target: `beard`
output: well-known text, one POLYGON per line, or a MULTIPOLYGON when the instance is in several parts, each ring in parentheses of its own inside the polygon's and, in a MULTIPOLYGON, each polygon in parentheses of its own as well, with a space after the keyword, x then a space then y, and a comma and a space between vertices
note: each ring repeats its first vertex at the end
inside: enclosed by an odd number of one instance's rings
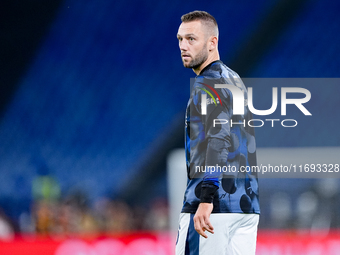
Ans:
POLYGON ((208 57, 208 52, 206 44, 202 49, 195 57, 190 57, 193 59, 189 62, 184 62, 184 59, 183 62, 184 67, 189 68, 196 69, 200 66, 206 61, 208 57))

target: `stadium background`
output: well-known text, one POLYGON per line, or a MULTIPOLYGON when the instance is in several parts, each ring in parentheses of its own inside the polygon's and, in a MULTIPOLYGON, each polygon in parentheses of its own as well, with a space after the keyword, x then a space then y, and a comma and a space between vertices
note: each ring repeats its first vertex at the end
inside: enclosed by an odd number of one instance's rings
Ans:
MULTIPOLYGON (((340 35, 339 2, 330 0, 214 1, 97 1, 79 0, 23 1, 4 1, 1 11, 0 108, 0 201, 3 242, 0 247, 8 247, 23 236, 88 235, 131 233, 138 231, 149 231, 141 238, 158 231, 165 232, 169 229, 167 166, 167 157, 172 150, 183 147, 184 112, 189 93, 189 78, 194 76, 191 70, 182 67, 176 36, 181 14, 197 9, 206 10, 216 17, 220 30, 220 55, 222 60, 242 77, 268 77, 289 78, 293 77, 328 78, 340 77, 340 35)), ((331 235, 333 239, 340 225, 339 179, 261 179, 260 184, 262 213, 260 231, 278 234, 282 231, 312 233, 319 238, 331 235)), ((258 148, 285 148, 328 147, 336 149, 340 141, 338 110, 340 86, 307 86, 313 96, 307 107, 313 115, 312 119, 302 118, 301 127, 295 130, 256 128, 258 148)), ((255 106, 260 109, 268 109, 270 91, 256 91, 254 95, 255 106)))

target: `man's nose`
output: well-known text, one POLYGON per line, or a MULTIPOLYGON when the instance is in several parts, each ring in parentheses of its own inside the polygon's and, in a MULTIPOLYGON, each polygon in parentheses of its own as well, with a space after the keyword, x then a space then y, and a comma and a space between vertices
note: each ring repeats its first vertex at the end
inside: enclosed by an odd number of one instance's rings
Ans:
POLYGON ((182 40, 179 44, 179 47, 181 51, 187 51, 188 49, 188 45, 186 40, 182 40))

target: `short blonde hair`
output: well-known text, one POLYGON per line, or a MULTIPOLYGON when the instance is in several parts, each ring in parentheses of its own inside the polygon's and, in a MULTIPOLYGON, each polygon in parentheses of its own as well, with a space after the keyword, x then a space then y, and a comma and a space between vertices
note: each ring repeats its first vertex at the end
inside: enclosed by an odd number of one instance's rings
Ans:
POLYGON ((217 23, 214 17, 210 14, 204 11, 200 11, 196 10, 195 11, 185 14, 181 17, 181 21, 184 22, 189 22, 193 21, 200 20, 205 27, 206 25, 207 30, 208 30, 210 35, 214 35, 214 36, 218 37, 219 34, 218 27, 217 23))

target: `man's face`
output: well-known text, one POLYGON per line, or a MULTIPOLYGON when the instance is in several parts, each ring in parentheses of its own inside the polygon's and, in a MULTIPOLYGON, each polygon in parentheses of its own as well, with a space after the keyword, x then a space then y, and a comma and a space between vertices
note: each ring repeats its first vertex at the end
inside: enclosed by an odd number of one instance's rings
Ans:
POLYGON ((193 21, 189 22, 185 22, 180 25, 178 32, 177 37, 179 41, 179 47, 180 47, 183 64, 186 68, 191 68, 196 69, 203 63, 207 60, 208 56, 207 40, 202 23, 199 21, 193 21))

